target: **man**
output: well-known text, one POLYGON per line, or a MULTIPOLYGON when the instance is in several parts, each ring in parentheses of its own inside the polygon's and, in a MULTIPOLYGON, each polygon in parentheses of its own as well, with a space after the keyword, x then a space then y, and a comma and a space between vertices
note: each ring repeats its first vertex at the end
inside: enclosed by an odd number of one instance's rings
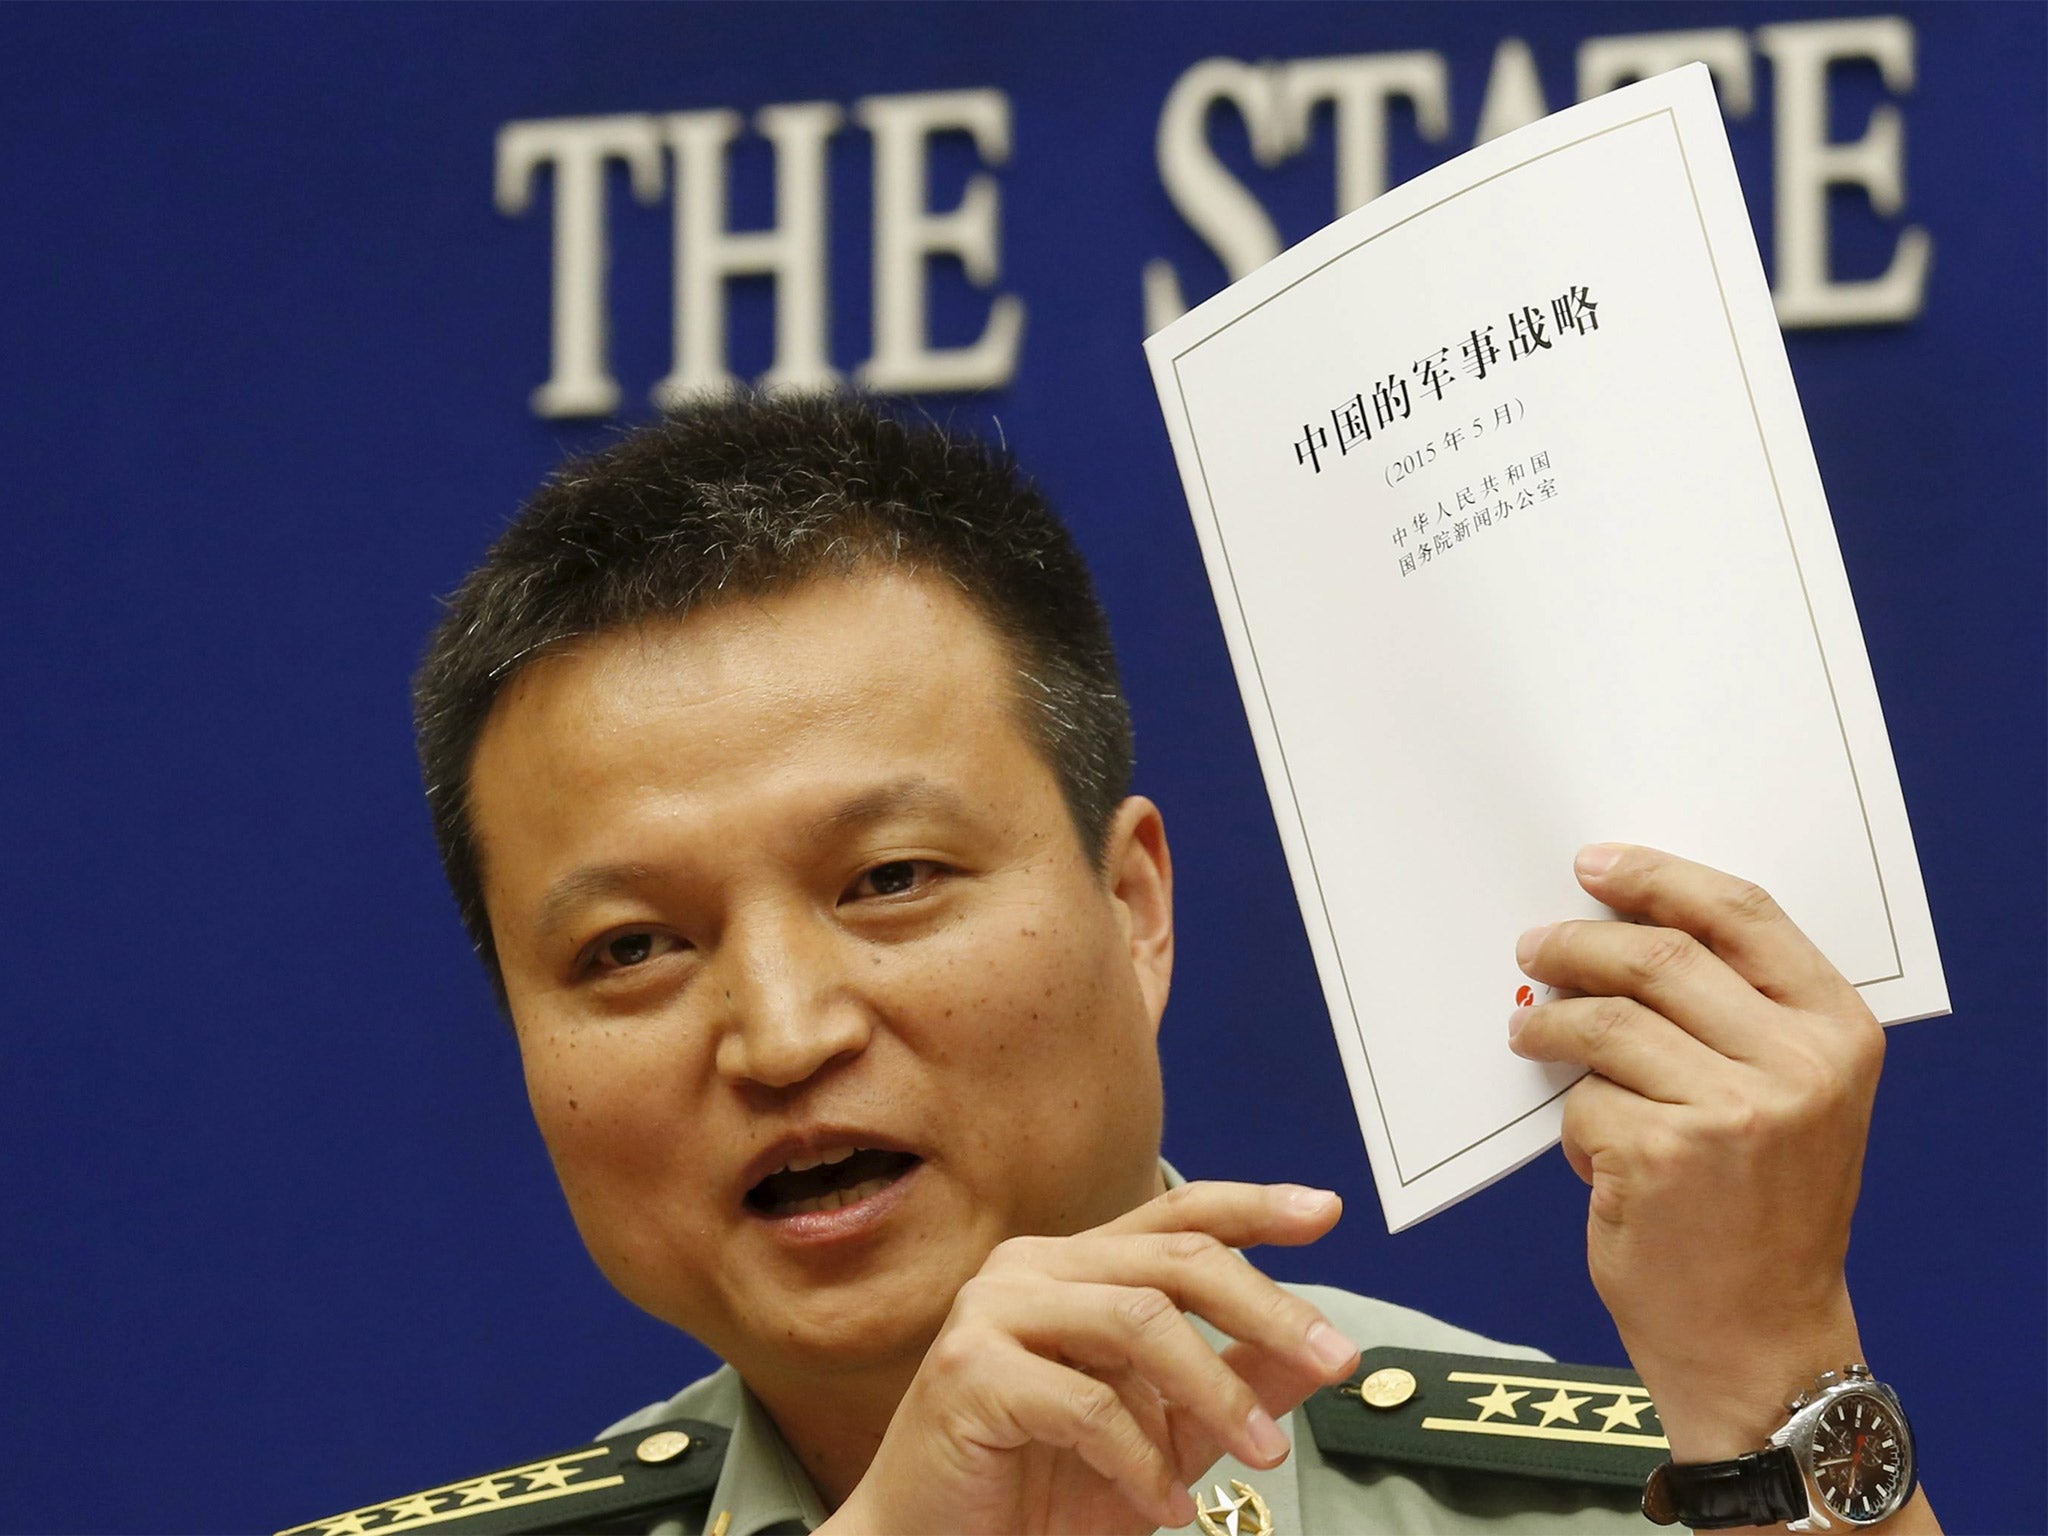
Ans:
MULTIPOLYGON (((463 918, 517 1034, 533 1107, 584 1241, 626 1297, 707 1343, 729 1367, 622 1428, 682 1413, 734 1429, 725 1473, 694 1521, 739 1536, 794 1521, 836 1531, 1142 1531, 1198 1518, 1190 1489, 1221 1455, 1260 1472, 1297 1458, 1299 1529, 1421 1528, 1507 1520, 1569 1531, 1634 1520, 1596 1492, 1324 1458, 1293 1410, 1355 1369, 1362 1344, 1487 1349, 1433 1321, 1334 1292, 1276 1286, 1231 1250, 1315 1240, 1339 1215, 1327 1191, 1220 1184, 1166 1188, 1157 1043, 1173 961, 1171 862, 1159 809, 1130 793, 1131 737, 1105 621, 1071 540, 1002 454, 845 400, 745 397, 662 422, 557 475, 458 592, 417 680, 419 738, 438 835, 463 918)), ((1526 935, 1517 956, 1530 976, 1580 995, 1516 1013, 1512 1049, 1594 1069, 1570 1094, 1565 1152, 1591 1187, 1589 1262, 1679 1463, 1715 1463, 1761 1449, 1793 1393, 1863 1357, 1842 1269, 1883 1038, 1853 990, 1753 887, 1644 849, 1592 848, 1578 862, 1585 888, 1638 923, 1567 923, 1526 935)), ((1252 1530, 1250 1471, 1202 1517, 1252 1530)), ((1888 1528, 1935 1529, 1918 1494, 1888 1528)))

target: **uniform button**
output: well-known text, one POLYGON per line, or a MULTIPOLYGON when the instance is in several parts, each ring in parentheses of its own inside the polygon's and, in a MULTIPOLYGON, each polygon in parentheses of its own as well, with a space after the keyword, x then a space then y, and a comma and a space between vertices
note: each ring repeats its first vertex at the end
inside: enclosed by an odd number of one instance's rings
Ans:
POLYGON ((1395 1365, 1376 1370, 1363 1379, 1357 1390, 1362 1401, 1374 1408, 1384 1410, 1400 1406, 1414 1396, 1417 1388, 1416 1378, 1405 1369, 1395 1365))
POLYGON ((636 1458, 646 1464, 660 1464, 672 1461, 686 1452, 691 1443, 690 1435, 679 1431, 669 1430, 655 1433, 640 1441, 635 1449, 636 1458))

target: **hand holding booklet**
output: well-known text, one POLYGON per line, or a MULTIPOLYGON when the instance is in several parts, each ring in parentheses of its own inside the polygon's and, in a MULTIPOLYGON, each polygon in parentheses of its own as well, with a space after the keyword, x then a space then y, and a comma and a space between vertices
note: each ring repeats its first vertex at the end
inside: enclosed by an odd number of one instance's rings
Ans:
POLYGON ((1573 1070, 1510 1054, 1504 1020, 1517 1003, 1546 998, 1514 965, 1516 935, 1559 917, 1608 915, 1572 879, 1575 850, 1599 840, 1649 844, 1763 883, 1886 1024, 1947 1012, 1947 993, 1901 791, 1832 524, 1707 70, 1697 64, 1564 111, 1468 152, 1341 219, 1159 332, 1146 346, 1390 1229, 1424 1219, 1555 1145, 1573 1070))

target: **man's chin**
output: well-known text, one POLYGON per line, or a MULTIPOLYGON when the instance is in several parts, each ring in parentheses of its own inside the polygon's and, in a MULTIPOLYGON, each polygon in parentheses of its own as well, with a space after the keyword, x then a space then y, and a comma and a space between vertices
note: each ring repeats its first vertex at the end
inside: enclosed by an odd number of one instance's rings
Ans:
POLYGON ((729 1349, 713 1348, 751 1381, 771 1375, 805 1379, 887 1372, 913 1374, 946 1318, 957 1286, 868 1284, 784 1297, 771 1313, 750 1309, 729 1349))

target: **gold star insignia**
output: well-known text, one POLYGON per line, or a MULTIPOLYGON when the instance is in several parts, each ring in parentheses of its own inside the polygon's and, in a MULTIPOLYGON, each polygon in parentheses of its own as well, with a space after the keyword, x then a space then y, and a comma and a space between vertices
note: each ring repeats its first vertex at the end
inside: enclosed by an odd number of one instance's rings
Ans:
POLYGON ((1216 1499, 1216 1506, 1200 1510, 1212 1520, 1220 1520, 1229 1536, 1239 1536, 1240 1516, 1249 1499, 1248 1493, 1234 1499, 1219 1485, 1211 1485, 1216 1499))
POLYGON ((342 1515, 321 1523, 322 1536, 362 1536, 366 1529, 363 1523, 364 1511, 359 1510, 342 1515))
POLYGON ((1649 1399, 1642 1397, 1634 1397, 1624 1392, 1611 1404, 1596 1410, 1603 1419, 1602 1431, 1611 1431, 1624 1422, 1630 1428, 1639 1430, 1643 1428, 1640 1417, 1645 1408, 1649 1407, 1649 1399))
POLYGON ((482 1478, 449 1490, 462 1496, 458 1508, 477 1504, 498 1502, 511 1483, 492 1478, 482 1478))
MULTIPOLYGON (((407 1520, 428 1518, 437 1513, 437 1507, 426 1494, 416 1494, 405 1499, 385 1506, 384 1512, 389 1518, 390 1524, 397 1524, 407 1520)), ((378 1530, 388 1529, 388 1526, 379 1526, 378 1530)))
POLYGON ((1561 1420, 1574 1424, 1578 1424, 1578 1409, 1591 1400, 1588 1396, 1569 1396, 1563 1387, 1559 1387, 1555 1395, 1547 1401, 1532 1404, 1532 1408, 1542 1411, 1539 1427, 1561 1420))
POLYGON ((542 1467, 527 1471, 522 1474, 528 1481, 527 1492, 543 1488, 567 1488, 569 1478, 580 1472, 582 1468, 566 1468, 559 1462, 552 1462, 542 1467))
POLYGON ((1526 1390, 1509 1393, 1503 1383, 1497 1382, 1490 1394, 1466 1399, 1481 1409, 1477 1422, 1485 1422, 1497 1414, 1508 1419, 1516 1419, 1515 1404, 1531 1394, 1526 1390))
POLYGON ((1230 1479, 1230 1486, 1236 1493, 1235 1499, 1220 1485, 1211 1485, 1216 1502, 1212 1508, 1197 1502, 1197 1522, 1204 1536, 1273 1536, 1274 1528, 1270 1508, 1251 1486, 1237 1479, 1230 1479))

